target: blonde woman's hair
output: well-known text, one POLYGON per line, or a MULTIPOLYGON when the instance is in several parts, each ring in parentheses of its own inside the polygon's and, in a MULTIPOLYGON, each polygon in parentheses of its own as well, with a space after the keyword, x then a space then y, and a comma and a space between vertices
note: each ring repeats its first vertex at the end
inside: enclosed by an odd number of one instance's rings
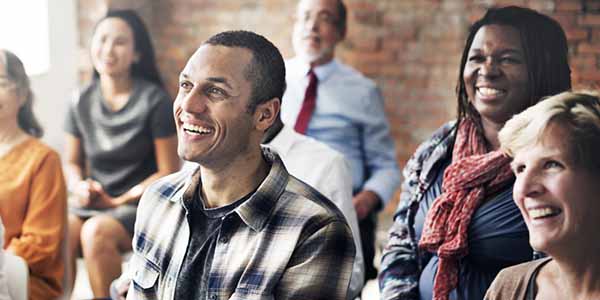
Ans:
POLYGON ((20 59, 13 53, 4 49, 0 49, 0 60, 4 65, 8 79, 16 84, 19 93, 25 97, 25 101, 19 110, 17 119, 19 127, 27 133, 36 137, 41 137, 43 134, 43 130, 33 112, 33 105, 34 97, 30 86, 30 82, 25 70, 24 66, 20 59))
POLYGON ((513 158, 515 153, 535 144, 541 141, 550 125, 555 124, 565 129, 567 133, 563 138, 568 146, 569 156, 577 166, 582 167, 600 176, 600 100, 597 93, 586 91, 579 92, 564 92, 548 98, 512 117, 505 125, 499 133, 500 149, 513 158))

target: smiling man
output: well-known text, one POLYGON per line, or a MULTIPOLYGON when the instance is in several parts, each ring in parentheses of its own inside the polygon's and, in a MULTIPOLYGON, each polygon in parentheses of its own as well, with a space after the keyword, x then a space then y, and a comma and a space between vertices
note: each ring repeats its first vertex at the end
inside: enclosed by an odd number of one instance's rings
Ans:
POLYGON ((230 31, 215 35, 202 44, 189 60, 180 75, 179 91, 173 108, 179 142, 178 153, 182 159, 199 163, 199 168, 188 168, 157 181, 145 193, 140 202, 133 241, 134 252, 128 272, 122 277, 133 279, 127 294, 128 299, 346 299, 355 250, 351 232, 343 216, 333 203, 312 188, 288 174, 278 155, 260 146, 264 133, 273 123, 279 111, 280 100, 285 89, 285 70, 283 60, 277 48, 262 36, 246 31, 230 31))
MULTIPOLYGON (((360 222, 360 232, 366 268, 366 279, 375 278, 377 272, 373 265, 375 236, 376 214, 391 198, 400 181, 400 176, 395 157, 394 143, 390 135, 389 128, 384 111, 382 96, 375 83, 353 69, 335 59, 336 46, 344 39, 346 32, 346 8, 342 0, 300 0, 297 7, 293 32, 293 45, 296 57, 286 62, 288 88, 282 103, 282 120, 299 132, 322 142, 343 154, 350 164, 352 175, 353 198, 351 199, 360 222)), ((363 285, 353 284, 354 290, 357 294, 363 285)), ((352 276, 358 278, 364 276, 352 276)))

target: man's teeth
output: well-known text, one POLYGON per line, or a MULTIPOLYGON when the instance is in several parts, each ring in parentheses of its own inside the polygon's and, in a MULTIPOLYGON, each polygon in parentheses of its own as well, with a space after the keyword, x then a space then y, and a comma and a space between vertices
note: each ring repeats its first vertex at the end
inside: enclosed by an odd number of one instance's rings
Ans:
POLYGON ((529 216, 533 219, 543 218, 558 215, 560 212, 560 210, 547 207, 543 208, 529 209, 529 216))
POLYGON ((480 94, 486 96, 496 96, 501 94, 505 92, 504 91, 497 89, 485 87, 480 87, 477 89, 480 94))
POLYGON ((212 133, 212 129, 210 128, 199 126, 187 123, 183 123, 183 129, 187 132, 191 134, 201 135, 202 134, 208 134, 212 133))

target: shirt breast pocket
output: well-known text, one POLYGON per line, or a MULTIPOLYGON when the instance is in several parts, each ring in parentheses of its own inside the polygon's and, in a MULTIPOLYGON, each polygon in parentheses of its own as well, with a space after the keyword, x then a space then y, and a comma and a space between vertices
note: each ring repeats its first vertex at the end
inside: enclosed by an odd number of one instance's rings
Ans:
MULTIPOLYGON (((147 299, 148 298, 153 299, 157 298, 158 281, 160 273, 158 266, 152 262, 138 254, 134 254, 133 258, 137 262, 131 266, 134 267, 133 282, 134 291, 143 299, 147 299)), ((135 299, 139 299, 136 296, 135 299)))

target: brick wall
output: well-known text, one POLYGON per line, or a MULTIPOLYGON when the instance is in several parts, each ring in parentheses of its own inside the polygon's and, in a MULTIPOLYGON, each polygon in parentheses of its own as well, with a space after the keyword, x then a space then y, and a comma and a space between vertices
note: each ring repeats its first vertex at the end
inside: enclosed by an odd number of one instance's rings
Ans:
MULTIPOLYGON (((377 82, 382 89, 385 99, 386 110, 396 142, 398 163, 402 166, 421 142, 436 128, 455 115, 455 86, 458 74, 459 61, 469 25, 483 14, 489 6, 513 4, 530 7, 553 17, 561 23, 568 36, 574 88, 600 88, 600 0, 532 0, 510 1, 478 0, 346 0, 349 11, 348 34, 338 51, 341 60, 353 66, 377 82)), ((266 36, 278 46, 286 58, 293 55, 290 38, 295 1, 291 0, 79 0, 78 14, 80 29, 80 72, 83 82, 89 77, 90 67, 88 47, 93 24, 109 8, 136 8, 145 20, 153 36, 160 68, 172 96, 176 93, 178 75, 189 57, 201 42, 213 34, 227 29, 243 29, 255 31, 266 36)), ((387 208, 393 209, 394 203, 387 208)))

